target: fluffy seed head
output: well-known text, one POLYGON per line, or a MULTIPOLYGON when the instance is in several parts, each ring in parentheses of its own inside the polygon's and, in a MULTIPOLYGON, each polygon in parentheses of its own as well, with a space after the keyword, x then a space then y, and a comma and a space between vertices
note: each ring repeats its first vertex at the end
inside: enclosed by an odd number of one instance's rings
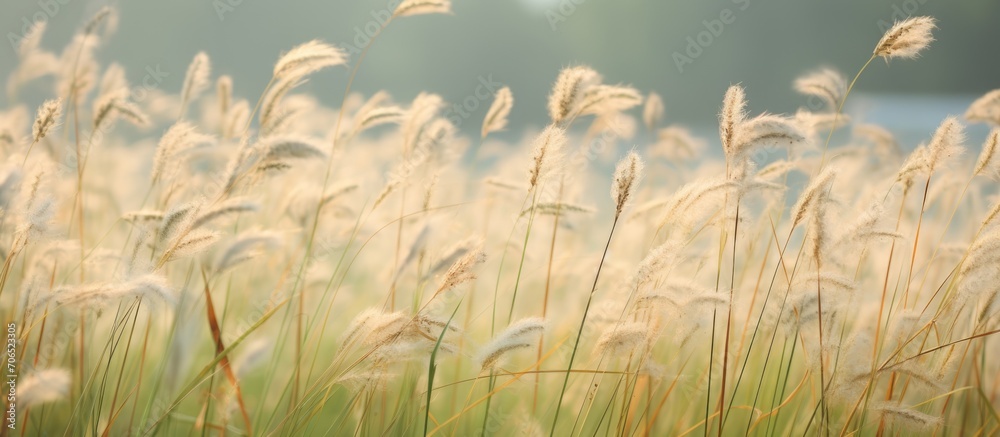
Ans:
POLYGON ((916 410, 886 403, 870 407, 875 411, 879 413, 894 423, 909 429, 918 430, 925 430, 935 426, 941 422, 941 418, 923 413, 916 410))
POLYGON ((204 52, 199 52, 195 56, 188 68, 185 76, 181 92, 181 111, 184 112, 188 104, 195 99, 208 87, 211 73, 211 64, 208 55, 204 52))
POLYGON ((397 6, 393 13, 393 18, 435 13, 444 14, 451 14, 451 4, 450 0, 405 0, 397 6))
POLYGON ((823 100, 828 109, 835 110, 843 98, 847 85, 845 78, 836 70, 829 68, 823 68, 814 72, 805 75, 795 80, 794 85, 795 90, 803 94, 817 97, 823 100))
POLYGON ((964 116, 969 121, 989 123, 995 125, 1000 125, 1000 88, 987 93, 973 102, 967 110, 964 116))
POLYGON ((532 165, 529 171, 529 190, 535 188, 546 175, 550 174, 561 154, 562 149, 566 141, 565 131, 555 125, 550 125, 538 136, 534 143, 533 150, 532 165))
POLYGON ((745 91, 740 85, 733 85, 728 88, 724 98, 722 109, 719 116, 719 121, 720 137, 724 152, 727 157, 732 156, 740 134, 740 130, 746 116, 746 108, 745 91))
POLYGON ((507 125, 507 118, 512 108, 514 102, 511 91, 509 87, 504 87, 496 92, 494 100, 485 117, 480 136, 484 138, 491 132, 502 130, 507 125))
POLYGON ((933 41, 932 31, 936 28, 935 18, 925 16, 908 18, 897 22, 885 33, 874 49, 874 55, 888 59, 896 57, 905 58, 914 58, 933 41))
POLYGON ((345 52, 338 48, 317 40, 313 40, 295 47, 280 57, 274 68, 273 73, 275 80, 290 80, 299 79, 327 67, 344 64, 347 59, 345 52))
POLYGON ((998 142, 1000 139, 1000 129, 993 129, 988 136, 974 169, 974 175, 979 175, 988 169, 992 169, 992 173, 995 175, 997 171, 995 167, 998 142))
POLYGON ((39 107, 37 115, 33 125, 32 133, 34 142, 37 142, 44 138, 52 129, 58 125, 61 116, 62 108, 62 103, 61 99, 47 100, 39 107))
POLYGON ((805 217, 809 210, 826 199, 826 194, 837 172, 834 167, 826 167, 821 174, 816 177, 805 190, 793 210, 794 212, 792 225, 794 226, 800 223, 805 217))
POLYGON ((444 275, 444 278, 435 296, 443 291, 451 289, 476 278, 474 269, 478 265, 486 262, 486 256, 481 243, 479 246, 469 251, 452 265, 444 275))
POLYGON ((616 217, 620 216, 632 196, 637 185, 641 179, 643 174, 644 163, 636 152, 632 149, 618 164, 615 171, 611 188, 611 197, 616 206, 616 217))
POLYGON ((627 354, 636 348, 642 345, 648 337, 650 330, 649 326, 643 323, 628 323, 617 325, 605 331, 599 339, 596 345, 596 352, 600 355, 609 354, 613 356, 617 356, 623 354, 627 354))
POLYGON ((68 395, 71 381, 70 373, 64 369, 48 369, 36 371, 17 382, 17 403, 20 408, 26 408, 61 399, 68 395))
POLYGON ((956 156, 962 152, 961 145, 965 138, 963 126, 953 117, 948 117, 943 121, 934 134, 927 150, 927 165, 930 172, 934 172, 935 168, 942 164, 944 160, 950 157, 956 156))
POLYGON ((663 101, 659 94, 651 91, 647 96, 645 105, 643 109, 643 121, 649 131, 655 131, 664 115, 665 109, 663 101))
POLYGON ((572 117, 583 115, 602 115, 613 114, 627 110, 636 106, 642 103, 642 96, 636 89, 625 86, 599 85, 594 85, 587 89, 579 103, 571 112, 572 117))
POLYGON ((581 66, 564 68, 560 73, 549 97, 548 104, 549 113, 553 124, 563 123, 573 112, 587 89, 597 84, 601 81, 600 75, 590 68, 581 66))
POLYGON ((481 349, 478 360, 483 371, 496 368, 507 354, 516 350, 530 348, 540 334, 544 332, 545 326, 543 319, 534 317, 520 320, 512 324, 481 349))

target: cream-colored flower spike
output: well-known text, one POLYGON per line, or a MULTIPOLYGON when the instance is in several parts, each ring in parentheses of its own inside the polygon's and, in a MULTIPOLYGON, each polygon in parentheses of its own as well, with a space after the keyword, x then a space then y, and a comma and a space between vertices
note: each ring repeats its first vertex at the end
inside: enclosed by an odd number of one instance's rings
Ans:
POLYGON ((447 14, 451 14, 451 2, 448 0, 405 0, 396 7, 393 14, 393 18, 436 13, 447 14))
POLYGON ((931 31, 936 28, 935 18, 923 16, 921 17, 914 17, 895 23, 884 35, 875 48, 874 54, 888 59, 896 57, 905 58, 914 58, 934 40, 931 31))

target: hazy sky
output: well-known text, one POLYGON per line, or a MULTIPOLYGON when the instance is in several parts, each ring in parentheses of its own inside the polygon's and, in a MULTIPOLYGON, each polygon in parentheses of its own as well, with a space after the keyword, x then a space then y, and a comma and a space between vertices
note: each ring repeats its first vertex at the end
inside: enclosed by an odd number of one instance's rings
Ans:
MULTIPOLYGON (((545 96, 561 67, 587 63, 602 73, 607 82, 631 84, 643 91, 655 90, 665 97, 668 119, 690 123, 711 124, 726 87, 735 82, 744 84, 753 111, 792 112, 806 102, 790 89, 795 77, 821 65, 833 66, 852 76, 868 57, 885 24, 910 13, 938 17, 937 41, 920 60, 875 61, 857 85, 858 95, 876 93, 915 95, 955 95, 960 103, 1000 86, 1000 57, 989 53, 1000 38, 1000 2, 980 0, 894 0, 822 2, 795 0, 618 0, 522 0, 506 1, 454 0, 454 16, 412 16, 392 23, 377 37, 359 71, 354 88, 367 94, 379 89, 389 90, 399 101, 407 101, 422 90, 440 93, 451 102, 461 102, 485 80, 510 85, 516 100, 511 130, 545 124, 545 96)), ((366 29, 377 29, 392 0, 290 0, 286 1, 208 0, 120 2, 120 29, 100 51, 101 60, 121 62, 135 82, 146 67, 157 66, 171 73, 162 87, 177 91, 188 63, 197 51, 206 51, 212 59, 214 73, 234 76, 237 93, 254 101, 262 89, 280 52, 315 37, 344 47, 366 43, 366 29)), ((50 23, 42 45, 56 52, 103 1, 77 0, 6 0, 1 7, 0 29, 7 38, 20 33, 25 22, 41 17, 50 23)), ((347 76, 346 68, 319 74, 303 88, 331 104, 339 102, 347 76)), ((16 59, 9 43, 0 48, 0 75, 6 76, 16 59)), ((36 100, 52 87, 42 82, 34 86, 36 100)))

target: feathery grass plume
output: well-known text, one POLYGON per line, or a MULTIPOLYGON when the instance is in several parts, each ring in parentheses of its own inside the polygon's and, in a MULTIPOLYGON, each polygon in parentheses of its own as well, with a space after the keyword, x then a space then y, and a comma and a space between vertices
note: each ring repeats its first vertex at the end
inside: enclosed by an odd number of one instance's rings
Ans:
POLYGON ((62 109, 62 99, 54 99, 45 101, 39 108, 37 115, 33 124, 32 133, 33 141, 37 142, 41 140, 50 133, 51 130, 58 126, 61 117, 62 109))
POLYGON ((976 176, 982 174, 984 170, 990 169, 991 176, 995 177, 998 173, 996 166, 996 155, 998 143, 1000 140, 1000 128, 996 129, 993 129, 988 136, 974 168, 973 176, 976 176))
POLYGON ((351 192, 355 191, 359 188, 359 184, 350 182, 340 184, 332 188, 329 193, 323 195, 319 201, 319 207, 321 210, 328 205, 332 204, 337 199, 351 192))
POLYGON ((127 96, 129 92, 129 85, 126 78, 125 70, 120 64, 112 63, 106 69, 101 79, 98 91, 98 95, 116 94, 123 96, 127 96))
POLYGON ((444 275, 440 285, 434 295, 434 297, 445 291, 452 289, 466 282, 468 282, 476 278, 474 268, 478 265, 486 262, 486 255, 483 249, 483 245, 480 244, 476 247, 468 251, 465 255, 460 258, 448 269, 444 275))
POLYGON ((650 132, 655 131, 664 117, 665 107, 662 99, 660 95, 654 92, 650 92, 647 96, 643 111, 643 121, 646 127, 650 132))
POLYGON ((450 0, 403 0, 396 8, 393 13, 392 18, 396 18, 419 15, 426 14, 451 14, 451 4, 450 0))
POLYGON ((22 222, 17 228, 15 234, 15 244, 12 249, 12 252, 17 252, 24 248, 30 240, 44 236, 50 231, 51 222, 56 212, 56 204, 55 199, 50 196, 42 196, 37 199, 29 203, 27 208, 21 214, 22 222))
POLYGON ((191 229, 197 229, 226 216, 248 212, 254 212, 260 210, 260 205, 255 202, 242 199, 230 199, 217 204, 198 215, 191 223, 191 229))
POLYGON ((543 202, 527 208, 521 212, 520 216, 523 217, 533 211, 537 214, 553 216, 566 214, 569 213, 592 213, 595 211, 593 208, 568 202, 543 202))
POLYGON ((326 153, 322 149, 322 145, 318 140, 304 136, 292 134, 269 137, 258 142, 257 147, 261 155, 261 162, 266 163, 288 159, 297 159, 320 158, 326 157, 326 153))
POLYGON ((823 68, 807 74, 796 79, 794 83, 794 90, 805 95, 814 96, 823 100, 828 109, 835 111, 843 98, 847 87, 846 79, 837 71, 831 68, 823 68))
POLYGON ((621 112, 632 108, 642 103, 642 96, 636 89, 625 86, 621 86, 603 85, 599 84, 590 87, 585 91, 576 108, 570 113, 572 117, 583 115, 597 115, 621 112))
POLYGON ((451 149, 449 147, 454 141, 457 130, 456 126, 448 119, 443 117, 437 117, 427 124, 416 145, 416 154, 427 154, 429 161, 438 164, 445 162, 451 149))
POLYGON ((601 76, 589 67, 579 66, 564 68, 560 73, 548 99, 548 110, 553 124, 559 124, 565 121, 572 113, 587 90, 601 81, 601 76))
POLYGON ((739 85, 731 85, 727 90, 723 102, 723 106, 719 116, 719 125, 720 137, 724 153, 728 160, 736 156, 735 152, 739 139, 742 135, 741 130, 746 117, 746 99, 744 89, 739 85))
POLYGON ((85 25, 83 31, 84 35, 93 35, 101 25, 106 25, 105 28, 106 32, 113 31, 117 24, 117 13, 111 6, 104 6, 100 9, 99 9, 85 25))
POLYGON ((95 101, 93 109, 93 130, 100 130, 103 126, 108 125, 121 118, 136 126, 142 127, 150 123, 149 118, 140 108, 133 103, 128 101, 120 94, 115 92, 111 92, 100 97, 95 101))
POLYGON ((500 366, 502 359, 512 351, 531 348, 545 329, 544 319, 535 317, 518 320, 509 326, 481 349, 478 360, 481 365, 481 371, 493 370, 500 366))
POLYGON ((990 210, 982 221, 982 226, 984 229, 990 226, 991 223, 998 217, 1000 217, 1000 202, 996 202, 994 206, 990 210))
POLYGON ((644 164, 642 160, 636 152, 632 149, 623 159, 619 161, 614 174, 611 189, 611 199, 615 202, 616 208, 615 217, 618 218, 624 210, 633 195, 637 185, 643 176, 643 170, 644 164))
POLYGON ((878 156, 884 160, 888 158, 897 159, 902 153, 898 142, 893 134, 884 128, 880 126, 872 124, 860 124, 855 126, 852 133, 856 137, 865 139, 873 145, 878 156))
POLYGON ((553 124, 546 127, 533 143, 532 165, 529 170, 529 190, 534 189, 543 179, 549 175, 557 164, 561 157, 563 148, 566 142, 566 137, 565 130, 553 124))
POLYGON ((131 278, 135 277, 136 272, 150 272, 148 258, 140 259, 139 255, 141 250, 145 247, 150 239, 152 232, 149 228, 142 228, 138 233, 132 245, 129 253, 126 259, 125 274, 125 278, 131 278))
POLYGON ((242 99, 233 104, 228 112, 227 117, 223 120, 222 133, 222 138, 227 139, 236 136, 248 121, 251 109, 249 104, 246 100, 242 99))
POLYGON ((411 153, 417 146, 420 139, 424 136, 424 132, 435 117, 440 109, 444 106, 444 101, 438 94, 426 93, 422 92, 415 97, 406 113, 402 126, 403 142, 405 153, 411 153))
POLYGON ((962 265, 961 274, 964 276, 978 269, 994 263, 1000 256, 1000 228, 994 228, 994 229, 979 236, 969 247, 967 257, 962 265))
POLYGON ((921 172, 928 168, 928 149, 926 145, 922 144, 915 149, 910 154, 897 172, 896 181, 903 182, 908 188, 914 177, 921 172))
POLYGON ((805 136, 793 120, 786 117, 764 114, 745 122, 738 129, 738 135, 732 145, 730 156, 734 158, 734 162, 748 156, 755 149, 759 147, 768 147, 781 145, 790 146, 805 140, 805 136))
POLYGON ((380 192, 372 206, 372 210, 376 209, 384 200, 398 188, 408 181, 409 177, 421 166, 427 163, 430 157, 430 153, 413 153, 409 158, 399 162, 394 169, 389 172, 386 184, 380 192))
POLYGON ((897 21, 883 36, 874 49, 874 55, 883 57, 887 60, 894 57, 907 58, 914 58, 934 40, 931 33, 936 27, 936 22, 934 18, 925 16, 908 18, 902 21, 897 21))
POLYGON ((495 92, 494 99, 484 119, 481 131, 481 138, 485 138, 489 133, 501 130, 505 128, 508 122, 507 118, 514 104, 514 100, 511 91, 509 87, 504 87, 495 92))
POLYGON ((792 218, 793 217, 792 225, 793 227, 802 222, 808 212, 816 206, 816 205, 827 201, 826 193, 829 189, 831 184, 837 173, 836 169, 832 167, 827 167, 816 177, 811 182, 803 192, 793 210, 792 218))
MULTIPOLYGON (((483 240, 478 237, 470 237, 460 241, 444 251, 437 261, 435 261, 427 271, 422 275, 421 280, 423 280, 438 273, 446 268, 451 266, 463 256, 479 247, 483 245, 483 240)), ((411 248, 411 257, 414 252, 411 248)), ((420 249, 423 250, 422 246, 420 249)))
POLYGON ((178 205, 170 209, 167 213, 163 215, 158 231, 158 240, 160 243, 172 240, 178 233, 182 232, 188 227, 194 216, 198 214, 202 206, 202 201, 196 201, 178 205))
POLYGON ((631 322, 616 325, 606 330, 597 341, 595 348, 595 352, 599 355, 609 354, 612 356, 626 356, 636 348, 642 345, 648 339, 650 332, 650 328, 647 324, 631 322))
POLYGON ((678 126, 669 126, 658 131, 657 136, 657 140, 650 152, 654 156, 661 156, 673 161, 691 160, 699 156, 700 152, 705 149, 707 142, 700 138, 695 137, 688 129, 678 126))
POLYGON ((273 72, 274 81, 284 81, 295 82, 308 75, 327 67, 341 65, 347 61, 347 55, 343 50, 318 40, 313 40, 295 47, 281 56, 275 65, 273 72))
POLYGON ((841 128, 850 124, 851 120, 849 116, 832 112, 814 112, 801 108, 790 118, 805 134, 807 138, 813 138, 822 132, 841 128))
POLYGON ((890 421, 893 425, 897 425, 903 428, 913 430, 928 430, 935 427, 941 423, 941 418, 923 413, 911 408, 902 407, 898 405, 887 403, 881 403, 870 407, 871 409, 890 421))
POLYGON ((282 100, 290 91, 307 81, 304 79, 296 78, 278 81, 275 85, 271 87, 261 100, 261 108, 258 121, 260 125, 261 136, 265 136, 269 132, 275 129, 286 116, 289 111, 282 105, 282 100))
POLYGON ((738 187, 737 183, 722 179, 711 179, 707 180, 698 180, 684 185, 671 196, 663 205, 666 213, 657 226, 662 227, 668 224, 677 223, 686 230, 693 223, 700 218, 711 212, 713 206, 722 207, 709 201, 717 201, 721 199, 721 194, 738 187))
POLYGON ((219 107, 219 117, 220 121, 225 119, 233 103, 233 82, 231 76, 227 75, 221 75, 216 82, 216 96, 219 107))
POLYGON ((438 229, 434 222, 429 222, 423 225, 421 230, 413 240, 410 245, 407 255, 399 265, 396 270, 393 281, 397 280, 405 269, 412 263, 425 251, 431 236, 438 229))
POLYGON ((215 259, 212 269, 214 274, 218 275, 234 268, 240 264, 250 260, 257 256, 265 249, 273 249, 281 244, 281 238, 277 233, 264 231, 262 232, 249 232, 241 234, 224 249, 219 254, 215 259))
POLYGON ((41 20, 37 21, 34 21, 20 40, 16 48, 19 57, 23 60, 33 54, 39 48, 42 36, 43 36, 47 27, 47 20, 41 20))
POLYGON ((991 124, 995 126, 1000 126, 1000 88, 989 92, 975 100, 969 107, 963 116, 968 120, 975 122, 982 122, 991 124))
POLYGON ((211 65, 208 55, 204 52, 198 52, 189 65, 184 79, 180 97, 181 117, 186 111, 188 104, 194 100, 210 85, 211 65))
POLYGON ((373 95, 359 108, 355 114, 352 129, 348 137, 353 137, 366 130, 381 125, 401 122, 406 113, 403 109, 395 105, 387 104, 390 99, 389 94, 383 91, 379 91, 373 95))
POLYGON ((935 132, 927 149, 927 171, 933 173, 936 167, 942 164, 944 160, 950 157, 957 156, 963 152, 962 143, 965 137, 963 126, 953 117, 948 117, 942 123, 935 132))
POLYGON ((210 135, 199 133, 194 126, 185 121, 179 121, 170 127, 160 140, 157 146, 151 171, 151 180, 154 185, 160 181, 169 166, 176 166, 175 155, 200 145, 212 143, 215 139, 210 135))
POLYGON ((163 218, 163 212, 155 210, 140 210, 138 211, 134 211, 123 214, 122 219, 129 222, 136 223, 154 222, 159 223, 163 218))
POLYGON ((838 245, 854 243, 866 243, 875 238, 902 238, 902 235, 891 230, 887 229, 880 229, 879 226, 884 214, 884 209, 881 202, 873 202, 846 231, 842 233, 835 244, 838 245))
POLYGON ((344 334, 340 340, 341 344, 345 347, 350 346, 352 341, 356 339, 364 340, 375 326, 379 324, 379 320, 387 315, 378 308, 368 308, 356 316, 352 320, 344 330, 344 334))
POLYGON ((682 247, 676 242, 672 240, 669 240, 650 250, 636 268, 634 272, 627 282, 629 289, 633 291, 640 289, 654 280, 658 274, 668 271, 676 264, 680 256, 682 247))
POLYGON ((201 229, 192 229, 178 236, 169 246, 164 252, 161 258, 160 264, 187 257, 193 256, 203 252, 220 239, 220 234, 216 231, 201 229))
POLYGON ((17 381, 17 396, 16 401, 18 408, 24 409, 45 403, 56 401, 66 397, 69 393, 71 378, 69 371, 64 369, 47 369, 43 370, 36 370, 17 381))
POLYGON ((175 291, 169 287, 165 278, 154 274, 147 274, 122 282, 107 282, 55 288, 49 293, 41 297, 35 304, 35 309, 53 302, 63 306, 87 308, 92 307, 103 307, 126 298, 142 298, 146 300, 154 300, 166 302, 170 305, 176 304, 177 298, 175 291))

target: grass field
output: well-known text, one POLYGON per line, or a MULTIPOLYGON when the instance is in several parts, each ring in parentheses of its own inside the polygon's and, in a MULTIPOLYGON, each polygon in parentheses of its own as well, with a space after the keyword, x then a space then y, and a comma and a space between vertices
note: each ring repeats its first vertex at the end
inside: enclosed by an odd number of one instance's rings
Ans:
MULTIPOLYGON (((366 97, 351 91, 351 81, 365 71, 363 59, 316 39, 277 54, 271 81, 264 90, 248 90, 212 70, 208 54, 195 54, 179 90, 152 88, 116 64, 100 64, 95 56, 113 32, 116 11, 104 8, 57 54, 39 46, 45 23, 34 26, 18 47, 19 62, 7 83, 11 98, 29 83, 51 84, 50 99, 32 108, 17 104, 0 111, 0 242, 3 259, 0 311, 7 326, 6 410, 2 435, 853 435, 997 435, 1000 430, 1000 344, 1000 204, 998 200, 1000 89, 986 94, 960 116, 945 118, 923 145, 899 144, 890 131, 841 112, 865 69, 888 68, 933 48, 934 19, 920 16, 899 22, 871 47, 857 47, 860 70, 846 76, 832 68, 819 68, 791 85, 818 104, 790 115, 747 113, 748 90, 735 84, 719 100, 719 139, 700 138, 668 119, 660 96, 606 81, 591 68, 577 64, 538 81, 553 83, 544 128, 505 142, 494 138, 517 108, 517 89, 491 90, 481 130, 460 131, 440 96, 428 92, 401 103, 383 91, 366 97), (329 67, 350 71, 343 99, 335 108, 297 89, 311 74, 329 67), (966 124, 992 126, 982 145, 965 140, 966 124)), ((447 0, 404 0, 387 24, 425 14, 451 12, 447 0)))

